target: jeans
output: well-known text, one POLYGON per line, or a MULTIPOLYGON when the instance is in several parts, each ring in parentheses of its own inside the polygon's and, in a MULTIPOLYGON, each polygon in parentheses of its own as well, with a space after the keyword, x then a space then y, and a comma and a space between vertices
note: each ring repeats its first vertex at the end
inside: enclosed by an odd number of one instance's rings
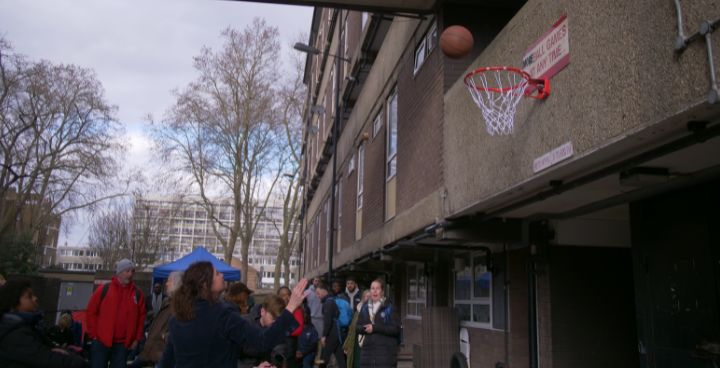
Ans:
POLYGON ((314 362, 316 354, 317 353, 312 352, 304 356, 302 360, 302 367, 305 368, 311 368, 314 366, 314 362))
POLYGON ((107 368, 109 361, 110 363, 110 368, 126 368, 126 362, 128 351, 124 344, 115 343, 110 349, 97 340, 92 340, 90 361, 92 368, 107 368))

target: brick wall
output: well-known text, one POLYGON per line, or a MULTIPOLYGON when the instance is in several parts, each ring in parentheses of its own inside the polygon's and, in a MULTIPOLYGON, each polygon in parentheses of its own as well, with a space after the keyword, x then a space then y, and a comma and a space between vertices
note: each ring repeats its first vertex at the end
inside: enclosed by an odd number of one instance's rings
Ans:
POLYGON ((419 72, 413 76, 415 46, 425 32, 421 30, 400 62, 397 86, 398 98, 398 115, 397 214, 410 208, 421 199, 440 187, 442 180, 442 156, 443 80, 439 47, 435 47, 428 56, 419 72))
MULTIPOLYGON (((381 128, 377 135, 373 138, 373 130, 372 121, 367 125, 365 131, 369 132, 370 138, 366 143, 365 152, 365 168, 364 199, 365 201, 363 213, 363 233, 366 234, 378 229, 383 226, 384 220, 385 176, 385 150, 386 124, 385 107, 379 110, 381 124, 381 128)), ((371 115, 373 122, 376 115, 371 115)))

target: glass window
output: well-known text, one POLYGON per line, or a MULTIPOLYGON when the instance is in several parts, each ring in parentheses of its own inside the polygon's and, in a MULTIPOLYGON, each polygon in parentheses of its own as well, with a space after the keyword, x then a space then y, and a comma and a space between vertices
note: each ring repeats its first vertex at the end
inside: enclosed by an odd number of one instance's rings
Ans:
POLYGON ((423 39, 420 43, 416 48, 415 53, 414 70, 414 74, 416 74, 425 61, 427 49, 426 48, 426 40, 424 37, 423 39))
POLYGON ((470 324, 479 327, 490 327, 492 322, 492 274, 489 269, 488 264, 488 254, 484 252, 466 255, 467 263, 461 270, 456 270, 454 278, 454 304, 458 312, 462 324, 470 324))
POLYGON ((423 264, 415 263, 409 263, 407 270, 408 292, 407 315, 411 317, 420 318, 425 308, 426 304, 427 285, 424 273, 424 268, 423 264))
POLYGON ((388 118, 387 131, 387 145, 386 149, 387 157, 387 171, 386 178, 389 179, 395 176, 397 167, 396 165, 397 155, 397 92, 394 90, 388 99, 387 114, 388 118))
POLYGON ((365 148, 363 143, 358 148, 358 170, 357 193, 357 209, 361 209, 363 206, 364 179, 364 160, 365 148))
POLYGON ((373 140, 379 133, 382 127, 382 118, 380 113, 378 113, 375 118, 374 122, 373 123, 373 140))

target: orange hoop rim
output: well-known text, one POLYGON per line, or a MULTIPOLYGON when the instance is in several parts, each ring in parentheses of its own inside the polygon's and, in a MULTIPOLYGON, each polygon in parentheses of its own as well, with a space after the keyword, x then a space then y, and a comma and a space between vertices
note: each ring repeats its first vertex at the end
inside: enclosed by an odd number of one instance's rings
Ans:
POLYGON ((522 87, 523 83, 522 82, 511 86, 499 88, 497 87, 484 87, 470 84, 468 81, 476 75, 488 72, 501 71, 505 71, 515 73, 519 75, 528 82, 524 92, 522 93, 527 97, 538 99, 544 99, 550 94, 550 83, 548 78, 533 78, 525 71, 515 67, 507 66, 491 66, 489 67, 480 67, 468 73, 464 78, 465 85, 469 88, 474 88, 479 91, 486 91, 503 94, 508 92, 517 90, 522 87), (532 93, 537 90, 537 95, 532 93))

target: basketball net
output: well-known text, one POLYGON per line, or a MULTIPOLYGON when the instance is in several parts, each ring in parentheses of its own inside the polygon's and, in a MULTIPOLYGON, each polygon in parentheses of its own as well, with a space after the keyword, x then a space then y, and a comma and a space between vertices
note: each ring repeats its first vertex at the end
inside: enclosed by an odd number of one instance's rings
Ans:
POLYGON ((481 67, 467 74, 465 78, 465 83, 473 99, 481 111, 486 124, 486 130, 491 135, 507 135, 514 132, 514 118, 518 104, 524 96, 541 99, 546 97, 549 93, 549 82, 545 80, 534 80, 525 72, 519 69, 510 67, 481 67), (538 94, 530 95, 536 88, 532 87, 537 87, 538 94))

